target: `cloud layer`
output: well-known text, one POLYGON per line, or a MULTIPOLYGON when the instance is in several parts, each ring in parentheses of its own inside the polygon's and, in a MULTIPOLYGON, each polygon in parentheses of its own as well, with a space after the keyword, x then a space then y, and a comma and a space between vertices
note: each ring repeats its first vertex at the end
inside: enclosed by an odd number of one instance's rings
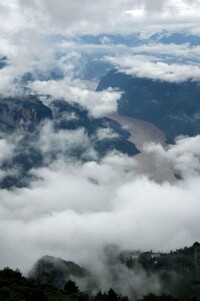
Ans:
MULTIPOLYGON (((134 249, 166 251, 192 244, 195 240, 200 240, 199 230, 200 224, 199 214, 200 210, 199 176, 200 170, 200 136, 191 138, 183 137, 178 140, 175 145, 164 149, 159 145, 146 145, 144 150, 150 157, 154 164, 164 166, 181 176, 182 180, 172 184, 166 182, 159 184, 140 174, 137 160, 117 153, 111 153, 102 159, 97 161, 89 140, 83 129, 75 131, 62 131, 55 133, 50 122, 43 125, 37 146, 50 164, 43 168, 31 170, 30 174, 38 177, 29 188, 21 188, 10 190, 0 190, 0 233, 1 249, 0 260, 1 266, 20 267, 25 273, 39 257, 47 254, 56 256, 88 266, 94 270, 101 267, 104 247, 109 244, 117 244, 123 249, 134 249), (90 162, 69 161, 64 151, 73 147, 85 149, 85 153, 90 157, 90 162), (53 163, 48 156, 52 151, 58 155, 53 163)), ((0 43, 1 55, 8 56, 8 66, 0 71, 0 92, 9 94, 24 93, 23 85, 30 91, 39 94, 46 94, 58 98, 63 97, 70 102, 76 102, 87 108, 92 116, 101 117, 116 110, 116 102, 120 96, 120 92, 109 90, 102 92, 95 92, 88 89, 78 80, 74 79, 76 73, 82 66, 83 54, 106 54, 108 60, 122 71, 135 76, 179 82, 189 79, 200 80, 200 72, 198 60, 199 54, 199 47, 154 44, 131 48, 122 45, 114 46, 105 37, 102 41, 104 45, 96 46, 81 45, 70 39, 82 33, 126 33, 139 32, 146 38, 151 33, 165 29, 174 30, 186 28, 198 33, 200 1, 175 0, 163 1, 115 0, 95 2, 91 0, 80 1, 52 0, 33 1, 19 0, 2 0, 0 6, 0 16, 3 24, 0 34, 0 43), (22 76, 30 71, 35 80, 22 84, 22 76), (57 80, 50 78, 49 72, 58 68, 62 76, 57 80), (110 52, 116 55, 111 57, 110 52)), ((13 157, 17 142, 15 137, 4 137, 2 133, 0 161, 13 157)), ((114 133, 106 131, 97 131, 97 139, 111 137, 114 133)), ((0 178, 5 175, 1 171, 0 178)), ((16 168, 12 173, 18 173, 16 168)))
POLYGON ((129 56, 115 57, 108 57, 107 60, 118 67, 121 72, 134 76, 139 77, 143 77, 171 82, 181 82, 189 80, 198 81, 200 80, 200 66, 191 65, 191 64, 166 63, 160 60, 155 57, 137 55, 139 56, 133 56, 127 55, 129 56))
POLYGON ((21 0, 19 2, 22 8, 24 8, 30 12, 35 12, 36 9, 47 16, 46 19, 52 23, 52 29, 56 29, 60 26, 67 31, 71 30, 77 32, 83 31, 90 32, 107 32, 108 28, 112 31, 119 32, 121 27, 121 31, 129 31, 128 27, 139 22, 142 25, 147 24, 165 26, 170 23, 173 25, 180 23, 185 23, 194 24, 194 22, 198 22, 199 17, 198 10, 200 3, 198 0, 192 1, 182 0, 176 1, 172 0, 168 1, 161 1, 155 0, 150 2, 146 0, 138 1, 139 0, 132 1, 128 0, 124 1, 119 0, 111 1, 102 1, 97 4, 90 0, 82 2, 79 0, 74 1, 73 4, 68 1, 60 0, 56 3, 53 1, 48 1, 44 0, 39 2, 27 3, 27 1, 21 0))
MULTIPOLYGON (((12 267, 18 267, 25 271, 29 269, 35 260, 44 255, 48 254, 61 257, 67 260, 72 260, 94 269, 93 262, 101 266, 104 247, 110 244, 117 244, 123 249, 133 249, 167 251, 191 244, 199 239, 199 215, 200 205, 199 201, 200 143, 199 136, 192 138, 183 138, 178 140, 176 145, 172 146, 167 150, 158 145, 147 145, 145 151, 151 153, 151 158, 155 161, 155 165, 163 164, 172 168, 182 176, 183 180, 174 184, 165 183, 158 184, 139 174, 136 161, 132 158, 117 154, 110 154, 99 162, 91 161, 83 164, 79 162, 69 162, 60 155, 59 159, 48 167, 30 171, 39 179, 33 182, 30 188, 15 189, 12 191, 0 190, 1 201, 0 208, 1 224, 0 228, 1 250, 1 267, 8 264, 12 267)), ((62 147, 64 137, 60 136, 57 140, 57 147, 62 147)), ((41 144, 42 151, 47 152, 48 147, 51 148, 51 144, 41 144)), ((82 145, 82 140, 77 140, 76 144, 82 145)))
POLYGON ((81 82, 77 81, 73 82, 67 78, 61 81, 50 80, 52 81, 36 81, 29 85, 32 90, 36 93, 47 95, 50 95, 55 98, 63 98, 70 102, 78 103, 82 106, 87 108, 91 115, 95 117, 102 117, 113 112, 117 111, 117 101, 121 96, 121 92, 112 91, 112 89, 105 91, 101 92, 97 92, 87 89, 81 82))

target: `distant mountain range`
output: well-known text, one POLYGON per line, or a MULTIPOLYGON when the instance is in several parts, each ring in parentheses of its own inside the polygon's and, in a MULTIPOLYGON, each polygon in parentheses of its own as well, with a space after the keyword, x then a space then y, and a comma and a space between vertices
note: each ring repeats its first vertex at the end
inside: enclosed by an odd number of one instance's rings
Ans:
MULTIPOLYGON (((173 44, 178 45, 187 44, 188 47, 196 46, 200 45, 200 36, 198 35, 192 34, 186 31, 168 32, 167 30, 155 33, 147 37, 143 36, 139 33, 130 34, 128 35, 113 34, 87 35, 78 36, 74 41, 81 45, 83 44, 90 45, 93 52, 88 54, 83 51, 82 58, 83 65, 81 67, 81 73, 79 69, 78 76, 84 79, 92 80, 96 79, 97 81, 109 71, 113 69, 114 65, 104 59, 104 56, 112 56, 115 51, 115 46, 121 46, 117 50, 119 53, 124 50, 120 48, 122 46, 129 48, 152 45, 157 43, 165 45, 173 44), (92 49, 92 45, 94 46, 92 49), (100 47, 98 50, 98 46, 100 47)), ((148 55, 155 55, 161 58, 161 60, 168 62, 180 62, 184 63, 186 59, 185 57, 181 58, 174 57, 173 53, 168 54, 167 56, 160 53, 152 47, 150 52, 148 52, 148 55)), ((198 62, 198 58, 192 56, 192 60, 193 60, 198 62)), ((134 52, 134 49, 131 50, 134 52)), ((191 61, 191 58, 188 60, 191 61)), ((141 51, 142 54, 142 48, 141 51)))
POLYGON ((174 44, 179 45, 187 43, 187 44, 195 46, 200 45, 200 36, 185 31, 179 32, 174 32, 172 33, 165 30, 161 32, 155 33, 147 37, 144 37, 138 33, 131 34, 127 35, 123 35, 117 34, 118 35, 110 34, 111 35, 106 34, 102 34, 94 36, 95 35, 84 35, 79 37, 77 41, 88 44, 103 45, 113 44, 114 45, 124 45, 133 47, 155 42, 165 44, 169 44, 173 43, 174 44))
POLYGON ((0 70, 7 66, 7 57, 3 56, 5 57, 0 58, 0 70))
POLYGON ((121 73, 116 70, 112 70, 100 80, 97 91, 100 91, 111 87, 115 89, 119 89, 124 92, 118 104, 118 110, 119 114, 144 120, 151 122, 165 132, 168 142, 173 142, 175 137, 179 135, 187 135, 192 136, 200 134, 200 86, 198 82, 190 81, 191 80, 179 83, 172 83, 164 81, 135 77, 121 73))

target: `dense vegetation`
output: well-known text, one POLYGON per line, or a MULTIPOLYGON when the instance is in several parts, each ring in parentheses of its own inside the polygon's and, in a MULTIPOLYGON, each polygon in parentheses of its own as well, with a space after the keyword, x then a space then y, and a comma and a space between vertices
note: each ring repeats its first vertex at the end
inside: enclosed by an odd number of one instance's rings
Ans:
MULTIPOLYGON (((153 275, 159 279, 161 289, 158 295, 152 293, 151 290, 143 297, 137 298, 134 296, 123 296, 118 293, 120 287, 103 292, 98 287, 98 290, 88 290, 81 291, 76 283, 72 279, 78 279, 86 277, 90 280, 91 287, 95 281, 90 273, 73 262, 68 262, 63 260, 48 256, 42 258, 37 262, 28 278, 23 277, 19 270, 13 270, 6 268, 0 271, 0 300, 3 301, 64 301, 126 301, 130 300, 149 301, 176 301, 180 300, 187 301, 191 301, 200 300, 200 244, 196 243, 191 247, 178 250, 168 253, 141 252, 138 258, 128 257, 124 257, 125 252, 116 254, 115 260, 107 261, 107 267, 108 269, 119 264, 119 262, 130 270, 135 272, 136 276, 141 269, 149 278, 153 275)), ((127 283, 131 280, 127 278, 127 283)), ((121 273, 124 270, 120 269, 121 273)), ((117 282, 117 275, 115 275, 116 279, 117 282)), ((124 285, 122 282, 120 285, 124 285)))
POLYGON ((128 268, 135 270, 141 268, 146 271, 150 275, 156 275, 158 278, 162 289, 162 293, 167 294, 171 294, 182 299, 186 300, 190 300, 190 298, 200 300, 200 244, 197 242, 187 249, 187 247, 168 253, 160 253, 146 252, 142 252, 136 260, 131 257, 124 260, 121 256, 121 261, 126 264, 128 268))
MULTIPOLYGON (((50 284, 44 284, 37 280, 23 277, 19 270, 13 270, 8 268, 4 268, 4 269, 0 271, 0 300, 3 301, 68 301, 129 301, 128 297, 124 297, 116 293, 112 288, 106 292, 102 293, 100 290, 95 296, 91 296, 86 293, 80 291, 78 287, 74 281, 69 280, 62 289, 57 288, 50 284)), ((150 294, 144 297, 141 301, 174 301, 179 300, 171 296, 167 295, 157 296, 150 294)))

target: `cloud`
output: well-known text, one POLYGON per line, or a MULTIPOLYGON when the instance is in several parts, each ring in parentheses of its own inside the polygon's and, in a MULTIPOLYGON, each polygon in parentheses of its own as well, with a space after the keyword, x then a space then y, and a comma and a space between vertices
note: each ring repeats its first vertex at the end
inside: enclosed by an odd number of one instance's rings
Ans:
POLYGON ((9 32, 9 34, 22 32, 25 29, 29 31, 37 31, 43 34, 68 34, 84 32, 88 33, 123 32, 130 32, 130 28, 133 30, 132 26, 137 24, 137 29, 144 29, 145 24, 151 24, 152 29, 154 25, 164 28, 172 26, 181 23, 182 27, 186 26, 186 22, 190 26, 198 22, 199 15, 198 10, 200 4, 198 0, 193 1, 177 0, 162 1, 158 0, 151 1, 145 0, 124 0, 112 0, 108 2, 104 0, 97 4, 90 0, 82 1, 76 0, 71 3, 70 1, 58 0, 56 3, 52 0, 45 0, 28 2, 24 0, 10 0, 6 2, 3 0, 0 12, 5 20, 4 24, 5 32, 9 32))
POLYGON ((107 128, 103 129, 99 129, 96 134, 96 136, 97 140, 112 139, 118 138, 119 136, 118 134, 113 132, 111 129, 107 128))
POLYGON ((200 77, 200 67, 194 65, 173 63, 169 64, 162 61, 155 57, 151 56, 147 56, 137 55, 133 56, 127 55, 128 56, 116 57, 107 57, 107 60, 118 67, 119 71, 133 76, 150 78, 153 79, 166 81, 171 82, 182 82, 188 80, 199 81, 200 77))
POLYGON ((126 52, 130 54, 130 52, 133 54, 140 54, 152 56, 153 55, 158 61, 159 57, 161 57, 163 61, 168 61, 168 60, 180 62, 182 60, 186 63, 194 64, 199 65, 198 62, 198 55, 200 50, 200 46, 191 46, 186 43, 186 44, 177 45, 172 43, 168 44, 156 43, 149 43, 144 45, 127 49, 125 49, 126 52))
MULTIPOLYGON (((159 25, 161 28, 170 26, 168 24, 174 25, 180 23, 184 24, 185 23, 191 24, 198 23, 199 15, 198 10, 200 3, 198 0, 190 2, 186 0, 174 1, 176 0, 164 1, 157 0, 151 1, 146 0, 138 1, 139 0, 132 1, 128 0, 124 1, 118 0, 106 2, 104 0, 97 4, 90 0, 84 1, 84 3, 79 0, 74 1, 72 5, 69 1, 58 0, 60 1, 55 5, 55 1, 49 1, 43 0, 40 4, 40 10, 46 13, 49 17, 53 26, 53 27, 59 25, 68 30, 70 27, 73 32, 106 32, 110 31, 117 32, 121 31, 124 32, 130 32, 131 25, 137 24, 137 30, 146 24, 159 25), (134 12, 134 16, 125 13, 128 12, 134 12), (143 13, 141 16, 141 9, 143 13)), ((27 1, 21 1, 22 5, 26 5, 27 1)))
POLYGON ((0 147, 1 151, 0 156, 0 162, 2 162, 7 159, 11 157, 9 156, 12 156, 13 150, 13 145, 7 142, 9 141, 6 140, 1 138, 0 141, 0 147))
POLYGON ((62 98, 66 99, 66 101, 70 102, 74 102, 79 104, 87 108, 92 116, 97 117, 101 117, 113 112, 117 110, 117 100, 121 97, 121 93, 109 89, 105 91, 101 92, 97 92, 87 89, 81 82, 77 81, 71 81, 68 77, 63 80, 57 81, 53 80, 47 81, 35 81, 28 86, 36 93, 42 94, 46 95, 46 94, 50 95, 55 98, 62 98))
POLYGON ((80 157, 83 159, 97 159, 97 155, 91 144, 91 141, 86 132, 84 128, 80 128, 76 130, 58 130, 60 131, 54 129, 54 125, 50 122, 45 122, 41 128, 39 137, 37 143, 37 148, 41 151, 45 159, 47 165, 56 159, 54 158, 60 159, 64 161, 67 160, 67 161, 72 160, 72 156, 74 152, 80 152, 80 157), (50 137, 47 141, 46 137, 50 137))
MULTIPOLYGON (((159 184, 140 174, 137 160, 118 153, 110 153, 101 160, 97 159, 90 140, 84 130, 55 132, 50 121, 41 127, 41 133, 35 146, 46 158, 46 167, 31 170, 29 174, 37 177, 28 188, 21 188, 10 190, 0 190, 0 215, 1 219, 0 230, 1 251, 0 258, 1 266, 20 267, 25 273, 39 257, 47 254, 56 256, 82 264, 98 272, 103 265, 105 245, 116 244, 123 249, 133 249, 167 251, 188 245, 200 239, 198 230, 200 226, 199 218, 200 206, 199 200, 200 144, 199 137, 178 139, 174 146, 170 146, 167 150, 158 145, 147 145, 144 150, 156 165, 163 166, 182 176, 182 180, 172 184, 166 182, 159 184), (89 156, 89 162, 72 161, 65 152, 73 150, 73 147, 84 149, 84 154, 89 156), (54 162, 51 157, 52 153, 56 154, 54 162)), ((143 36, 165 29, 175 30, 186 27, 193 31, 199 23, 199 1, 143 1, 117 0, 95 2, 91 0, 82 1, 48 0, 36 1, 14 0, 2 0, 0 7, 0 16, 3 23, 0 34, 0 44, 1 54, 9 56, 9 65, 0 71, 1 80, 0 85, 0 92, 17 93, 19 81, 14 85, 14 81, 30 70, 33 74, 47 73, 57 65, 63 72, 64 80, 37 80, 27 85, 33 92, 58 98, 64 98, 68 101, 77 103, 87 108, 92 116, 101 117, 116 110, 116 102, 120 97, 120 92, 109 90, 102 92, 89 91, 80 81, 73 79, 77 66, 82 64, 82 51, 92 53, 91 48, 71 41, 69 36, 78 35, 82 33, 123 33, 142 32, 143 36)), ((93 47, 98 52, 114 52, 119 51, 120 55, 107 58, 110 62, 128 74, 173 82, 180 82, 188 79, 199 80, 200 73, 198 64, 168 63, 152 53, 156 51, 164 56, 172 53, 183 58, 187 55, 187 60, 198 57, 199 47, 193 48, 172 45, 166 46, 155 44, 129 50, 123 46, 102 45, 93 47), (130 52, 145 52, 148 56, 126 54, 130 52)), ((0 142, 1 153, 0 160, 12 159, 20 142, 11 137, 4 137, 0 142)), ((96 132, 97 139, 114 138, 112 133, 106 130, 96 132)), ((110 42, 103 38, 103 43, 110 42)))
POLYGON ((176 140, 176 146, 172 145, 168 146, 167 150, 160 145, 152 144, 147 145, 144 147, 144 151, 153 155, 152 160, 156 162, 155 164, 162 164, 164 168, 164 166, 168 166, 175 171, 173 173, 177 173, 184 178, 188 178, 200 175, 199 164, 200 152, 198 146, 200 142, 200 136, 198 135, 194 137, 178 137, 176 140))
MULTIPOLYGON (((90 140, 82 129, 74 131, 55 131, 50 121, 40 126, 41 128, 37 143, 33 142, 35 148, 41 151, 46 160, 45 167, 32 169, 29 174, 35 177, 28 188, 17 188, 10 190, 0 190, 0 216, 1 220, 0 229, 1 251, 0 257, 1 267, 8 266, 14 268, 18 267, 26 274, 37 259, 47 254, 73 261, 85 266, 97 276, 99 284, 102 289, 108 289, 110 285, 126 282, 122 287, 121 294, 132 294, 131 288, 136 291, 139 296, 144 293, 143 284, 146 293, 150 291, 160 292, 160 285, 158 280, 155 276, 149 277, 141 271, 136 274, 119 265, 115 268, 120 272, 119 282, 112 282, 111 273, 106 267, 105 247, 113 244, 118 246, 119 250, 132 250, 139 249, 144 250, 167 251, 189 245, 200 239, 198 230, 200 225, 199 218, 200 205, 199 200, 200 150, 200 137, 179 137, 175 145, 171 145, 165 149, 158 144, 148 144, 143 148, 155 166, 162 166, 180 174, 183 180, 172 183, 164 182, 160 184, 156 183, 146 176, 140 174, 138 164, 135 158, 112 152, 103 158, 97 160, 93 151, 90 140), (87 162, 74 160, 65 154, 73 148, 84 148, 87 155, 91 154, 87 162)), ((16 152, 19 140, 11 135, 0 140, 2 151, 2 159, 11 159, 16 152)), ((101 140, 113 135, 107 131, 97 131, 96 135, 101 140)))
POLYGON ((0 227, 1 251, 1 266, 9 265, 27 271, 40 256, 47 254, 61 257, 67 260, 72 260, 92 268, 93 262, 100 265, 104 247, 109 244, 117 244, 123 249, 134 249, 167 251, 188 245, 200 239, 199 234, 199 173, 200 169, 199 156, 199 137, 193 138, 183 138, 177 141, 177 144, 164 151, 160 146, 154 146, 150 145, 146 147, 147 151, 154 154, 153 158, 157 164, 169 165, 182 172, 183 180, 173 184, 166 183, 158 184, 138 174, 137 164, 135 160, 119 154, 110 154, 104 158, 100 162, 90 161, 83 164, 79 162, 69 162, 60 158, 48 167, 32 170, 32 174, 37 175, 38 180, 34 181, 30 188, 15 189, 11 191, 0 190, 1 203, 0 208, 1 223, 0 227), (159 227, 162 222, 162 229, 159 227))
MULTIPOLYGON (((0 44, 1 54, 9 57, 9 62, 10 66, 0 71, 2 79, 0 87, 1 93, 19 89, 18 85, 14 85, 15 79, 27 72, 46 74, 56 66, 60 68, 64 76, 72 76, 76 71, 77 66, 83 66, 81 52, 92 52, 91 47, 70 41, 70 39, 82 33, 88 34, 107 33, 127 33, 140 32, 144 36, 165 29, 176 30, 180 27, 185 29, 188 25, 192 31, 197 27, 198 21, 198 9, 199 1, 194 1, 190 2, 182 0, 178 1, 129 1, 113 0, 109 2, 103 1, 97 4, 90 0, 84 1, 77 0, 72 3, 70 1, 58 0, 58 2, 45 0, 39 1, 10 0, 1 2, 0 13, 3 24, 0 35, 0 44), (136 12, 143 10, 143 15, 137 15, 132 16, 131 12, 136 12), (185 17, 181 12, 189 12, 185 17)), ((100 52, 104 51, 111 52, 117 52, 125 51, 123 46, 119 45, 113 48, 109 45, 96 46, 95 52, 100 52)))

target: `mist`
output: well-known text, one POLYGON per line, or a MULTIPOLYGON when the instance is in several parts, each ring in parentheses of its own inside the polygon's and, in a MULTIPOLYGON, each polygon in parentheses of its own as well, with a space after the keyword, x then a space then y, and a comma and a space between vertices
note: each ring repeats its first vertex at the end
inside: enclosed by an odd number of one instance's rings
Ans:
MULTIPOLYGON (((152 158, 158 164, 173 166, 181 175, 183 179, 172 184, 165 182, 159 184, 151 180, 147 176, 139 174, 138 164, 134 158, 117 153, 110 153, 99 161, 91 159, 87 162, 75 160, 67 160, 62 154, 64 139, 62 135, 57 135, 56 140, 56 151, 62 150, 56 161, 43 168, 34 169, 30 171, 36 178, 28 188, 16 188, 0 191, 1 201, 0 213, 2 221, 0 235, 2 249, 1 256, 1 267, 8 265, 14 268, 19 267, 22 271, 27 272, 38 258, 47 254, 74 261, 84 266, 91 266, 101 264, 101 256, 106 245, 114 244, 120 246, 120 248, 133 250, 137 249, 144 250, 167 251, 191 244, 199 239, 199 188, 199 137, 179 139, 176 144, 165 150, 159 145, 145 145, 146 152, 151 152, 152 158)), ((48 154, 52 149, 52 144, 48 142, 53 138, 53 131, 49 127, 49 132, 45 134, 46 144, 43 137, 42 143, 38 143, 47 158, 48 154)), ((72 148, 73 142, 83 144, 79 132, 74 132, 71 137, 68 132, 67 142, 72 148)), ((2 141, 6 147, 6 157, 9 142, 2 141)), ((87 140, 87 152, 91 147, 87 140)))
MULTIPOLYGON (((38 140, 38 146, 44 153, 48 163, 47 167, 32 169, 30 174, 35 176, 28 187, 7 189, 0 190, 0 197, 1 201, 0 210, 1 223, 0 228, 1 252, 0 258, 1 268, 8 266, 14 269, 19 268, 26 276, 30 271, 35 263, 41 256, 50 255, 69 261, 73 261, 86 268, 96 280, 96 289, 94 293, 99 289, 107 290, 112 287, 121 293, 137 298, 149 292, 161 293, 162 289, 158 275, 151 274, 149 277, 146 272, 141 269, 132 271, 119 262, 110 266, 106 260, 113 260, 120 251, 127 250, 134 250, 164 252, 191 245, 199 239, 199 229, 200 225, 199 216, 200 205, 199 178, 200 165, 199 158, 200 140, 199 136, 192 138, 187 137, 178 139, 176 144, 164 149, 161 145, 151 144, 145 145, 144 151, 150 153, 156 165, 171 166, 181 175, 182 179, 171 184, 167 182, 159 184, 139 172, 138 163, 134 158, 113 151, 99 160, 90 158, 86 163, 81 160, 66 158, 62 151, 63 144, 73 147, 74 143, 79 147, 83 145, 84 132, 79 131, 67 134, 67 144, 61 134, 56 136, 56 151, 59 155, 57 159, 52 161, 51 154, 53 150, 51 140, 55 138, 52 129, 45 124, 45 134, 41 130, 41 136, 38 140), (105 249, 112 245, 117 246, 117 252, 108 258, 105 249)), ((8 140, 1 140, 5 148, 5 156, 12 156, 14 147, 8 140)), ((91 279, 75 279, 80 287, 86 291, 91 279)), ((86 139, 86 152, 91 152, 90 140, 86 139)))
MULTIPOLYGON (((136 299, 149 292, 161 293, 162 289, 159 277, 153 274, 149 275, 140 267, 135 272, 119 262, 108 266, 108 260, 115 259, 115 252, 109 259, 106 252, 107 248, 116 248, 117 252, 132 250, 166 252, 191 245, 196 241, 200 241, 200 189, 200 136, 190 137, 182 136, 176 138, 173 145, 163 146, 157 143, 144 143, 142 151, 158 170, 169 170, 174 180, 169 182, 167 178, 159 181, 151 173, 145 173, 137 156, 129 156, 115 150, 110 151, 101 157, 94 146, 94 141, 114 139, 119 136, 109 128, 97 128, 91 136, 83 126, 73 129, 56 129, 51 118, 38 124, 37 137, 32 133, 33 140, 26 144, 23 124, 8 134, 0 129, 0 181, 7 177, 20 177, 23 169, 18 165, 12 165, 13 159, 24 149, 28 153, 29 147, 44 157, 44 165, 32 167, 25 175, 24 185, 0 189, 0 239, 1 243, 0 268, 8 266, 14 269, 19 268, 24 275, 28 275, 34 264, 41 257, 47 255, 59 257, 67 261, 72 261, 86 268, 96 279, 96 289, 108 290, 111 286, 122 294, 130 296, 136 299)), ((183 33, 199 35, 199 1, 136 1, 101 1, 97 4, 90 0, 83 1, 41 1, 8 0, 0 3, 0 15, 3 24, 0 35, 0 57, 6 56, 6 65, 0 69, 0 93, 2 98, 17 96, 21 98, 35 94, 46 106, 51 107, 52 100, 60 100, 87 110, 89 122, 117 112, 118 103, 124 91, 109 88, 103 91, 97 92, 87 86, 84 80, 84 72, 90 62, 110 64, 102 70, 102 74, 113 68, 134 77, 149 78, 162 81, 182 83, 189 80, 198 82, 200 78, 199 57, 199 45, 163 43, 147 39, 156 33, 163 34, 168 29, 168 35, 179 30, 183 33), (137 34, 138 42, 131 46, 112 40, 113 35, 137 34), (89 35, 102 35, 100 42, 85 42, 83 37, 89 35)), ((91 279, 75 279, 81 288, 86 290, 91 279)), ((64 120, 79 120, 75 114, 65 114, 64 120)), ((97 85, 100 75, 94 78, 86 78, 97 85)))

